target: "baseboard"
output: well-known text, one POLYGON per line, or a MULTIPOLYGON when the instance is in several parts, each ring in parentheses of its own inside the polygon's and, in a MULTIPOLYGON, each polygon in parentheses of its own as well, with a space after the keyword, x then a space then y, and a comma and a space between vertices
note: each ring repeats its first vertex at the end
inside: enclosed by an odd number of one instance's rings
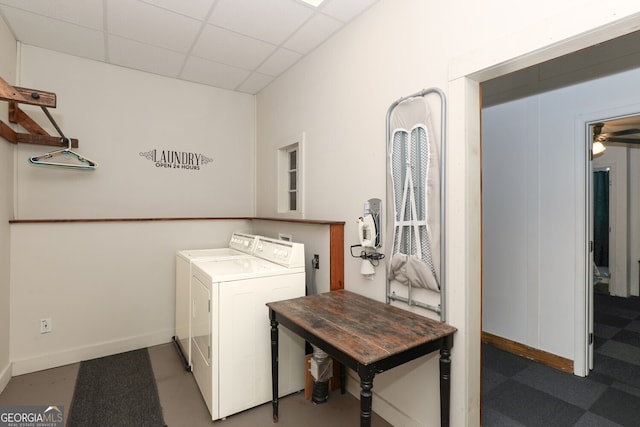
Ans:
POLYGON ((13 364, 9 363, 0 371, 0 393, 2 393, 9 382, 11 378, 12 374, 12 365, 13 364))
POLYGON ((489 344, 500 349, 526 358, 543 364, 556 369, 573 374, 574 369, 572 360, 537 349, 528 346, 523 344, 485 332, 482 332, 481 338, 483 343, 489 344))
POLYGON ((58 352, 43 354, 36 357, 20 359, 12 361, 12 375, 19 375, 66 365, 82 361, 138 349, 170 342, 174 331, 170 330, 132 337, 80 347, 58 352))

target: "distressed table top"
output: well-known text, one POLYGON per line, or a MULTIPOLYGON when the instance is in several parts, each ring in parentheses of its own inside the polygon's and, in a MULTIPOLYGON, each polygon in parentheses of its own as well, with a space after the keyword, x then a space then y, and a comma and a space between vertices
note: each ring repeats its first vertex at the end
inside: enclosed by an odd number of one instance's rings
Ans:
POLYGON ((338 290, 322 294, 269 303, 266 305, 277 314, 279 319, 285 318, 290 322, 333 346, 363 366, 375 363, 411 349, 429 344, 455 333, 456 328, 444 323, 344 290, 338 290))

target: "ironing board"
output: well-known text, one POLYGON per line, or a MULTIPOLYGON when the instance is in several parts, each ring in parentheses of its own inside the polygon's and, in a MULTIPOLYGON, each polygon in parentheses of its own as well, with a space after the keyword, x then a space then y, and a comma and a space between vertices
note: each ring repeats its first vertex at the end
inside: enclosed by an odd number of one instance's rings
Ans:
POLYGON ((392 237, 387 239, 386 253, 391 254, 387 258, 387 302, 400 301, 434 311, 440 315, 441 320, 445 320, 444 303, 444 219, 444 152, 442 143, 445 139, 445 97, 440 89, 431 88, 398 100, 391 105, 387 113, 387 235, 392 237), (441 103, 440 141, 436 138, 432 124, 432 115, 427 101, 430 94, 439 95, 441 103), (437 294, 436 303, 420 301, 413 297, 415 292, 424 295, 437 294), (406 296, 401 296, 391 285, 397 283, 406 286, 406 296))

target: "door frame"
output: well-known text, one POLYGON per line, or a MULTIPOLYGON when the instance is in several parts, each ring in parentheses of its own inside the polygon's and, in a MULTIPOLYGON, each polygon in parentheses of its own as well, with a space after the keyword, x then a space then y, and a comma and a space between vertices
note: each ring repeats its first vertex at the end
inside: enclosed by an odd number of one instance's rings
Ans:
MULTIPOLYGON (((610 287, 620 281, 616 274, 616 257, 617 203, 618 191, 616 183, 617 168, 615 162, 611 162, 594 167, 591 151, 594 124, 639 115, 637 106, 626 106, 611 112, 612 116, 607 118, 591 119, 585 122, 585 145, 586 149, 585 186, 586 229, 585 234, 585 282, 583 291, 585 296, 585 317, 578 313, 578 329, 582 329, 585 344, 582 350, 577 352, 573 370, 576 375, 587 376, 593 368, 594 316, 593 261, 593 243, 594 239, 593 230, 594 223, 593 212, 594 203, 593 196, 593 174, 595 170, 609 168, 609 224, 610 228, 609 239, 609 261, 610 287), (579 363, 582 356, 585 363, 579 363), (637 112, 630 112, 629 108, 637 112)), ((626 283, 629 279, 627 262, 625 259, 625 266, 627 273, 623 279, 627 288, 626 296, 628 296, 629 288, 626 283)))

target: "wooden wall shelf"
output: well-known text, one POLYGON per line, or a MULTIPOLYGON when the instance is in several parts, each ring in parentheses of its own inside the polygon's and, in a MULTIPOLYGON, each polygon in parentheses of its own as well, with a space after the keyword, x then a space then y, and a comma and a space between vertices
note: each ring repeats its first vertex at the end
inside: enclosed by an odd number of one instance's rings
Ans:
MULTIPOLYGON (((22 143, 60 147, 69 145, 61 137, 51 136, 47 132, 22 110, 18 106, 18 104, 25 104, 39 106, 46 112, 46 108, 55 108, 57 103, 57 98, 55 93, 41 90, 18 87, 8 84, 5 80, 0 77, 0 100, 9 101, 9 122, 17 124, 23 127, 29 133, 21 133, 17 132, 5 123, 0 120, 0 136, 9 142, 16 144, 22 143)), ((71 138, 71 147, 78 148, 78 139, 71 138)))

